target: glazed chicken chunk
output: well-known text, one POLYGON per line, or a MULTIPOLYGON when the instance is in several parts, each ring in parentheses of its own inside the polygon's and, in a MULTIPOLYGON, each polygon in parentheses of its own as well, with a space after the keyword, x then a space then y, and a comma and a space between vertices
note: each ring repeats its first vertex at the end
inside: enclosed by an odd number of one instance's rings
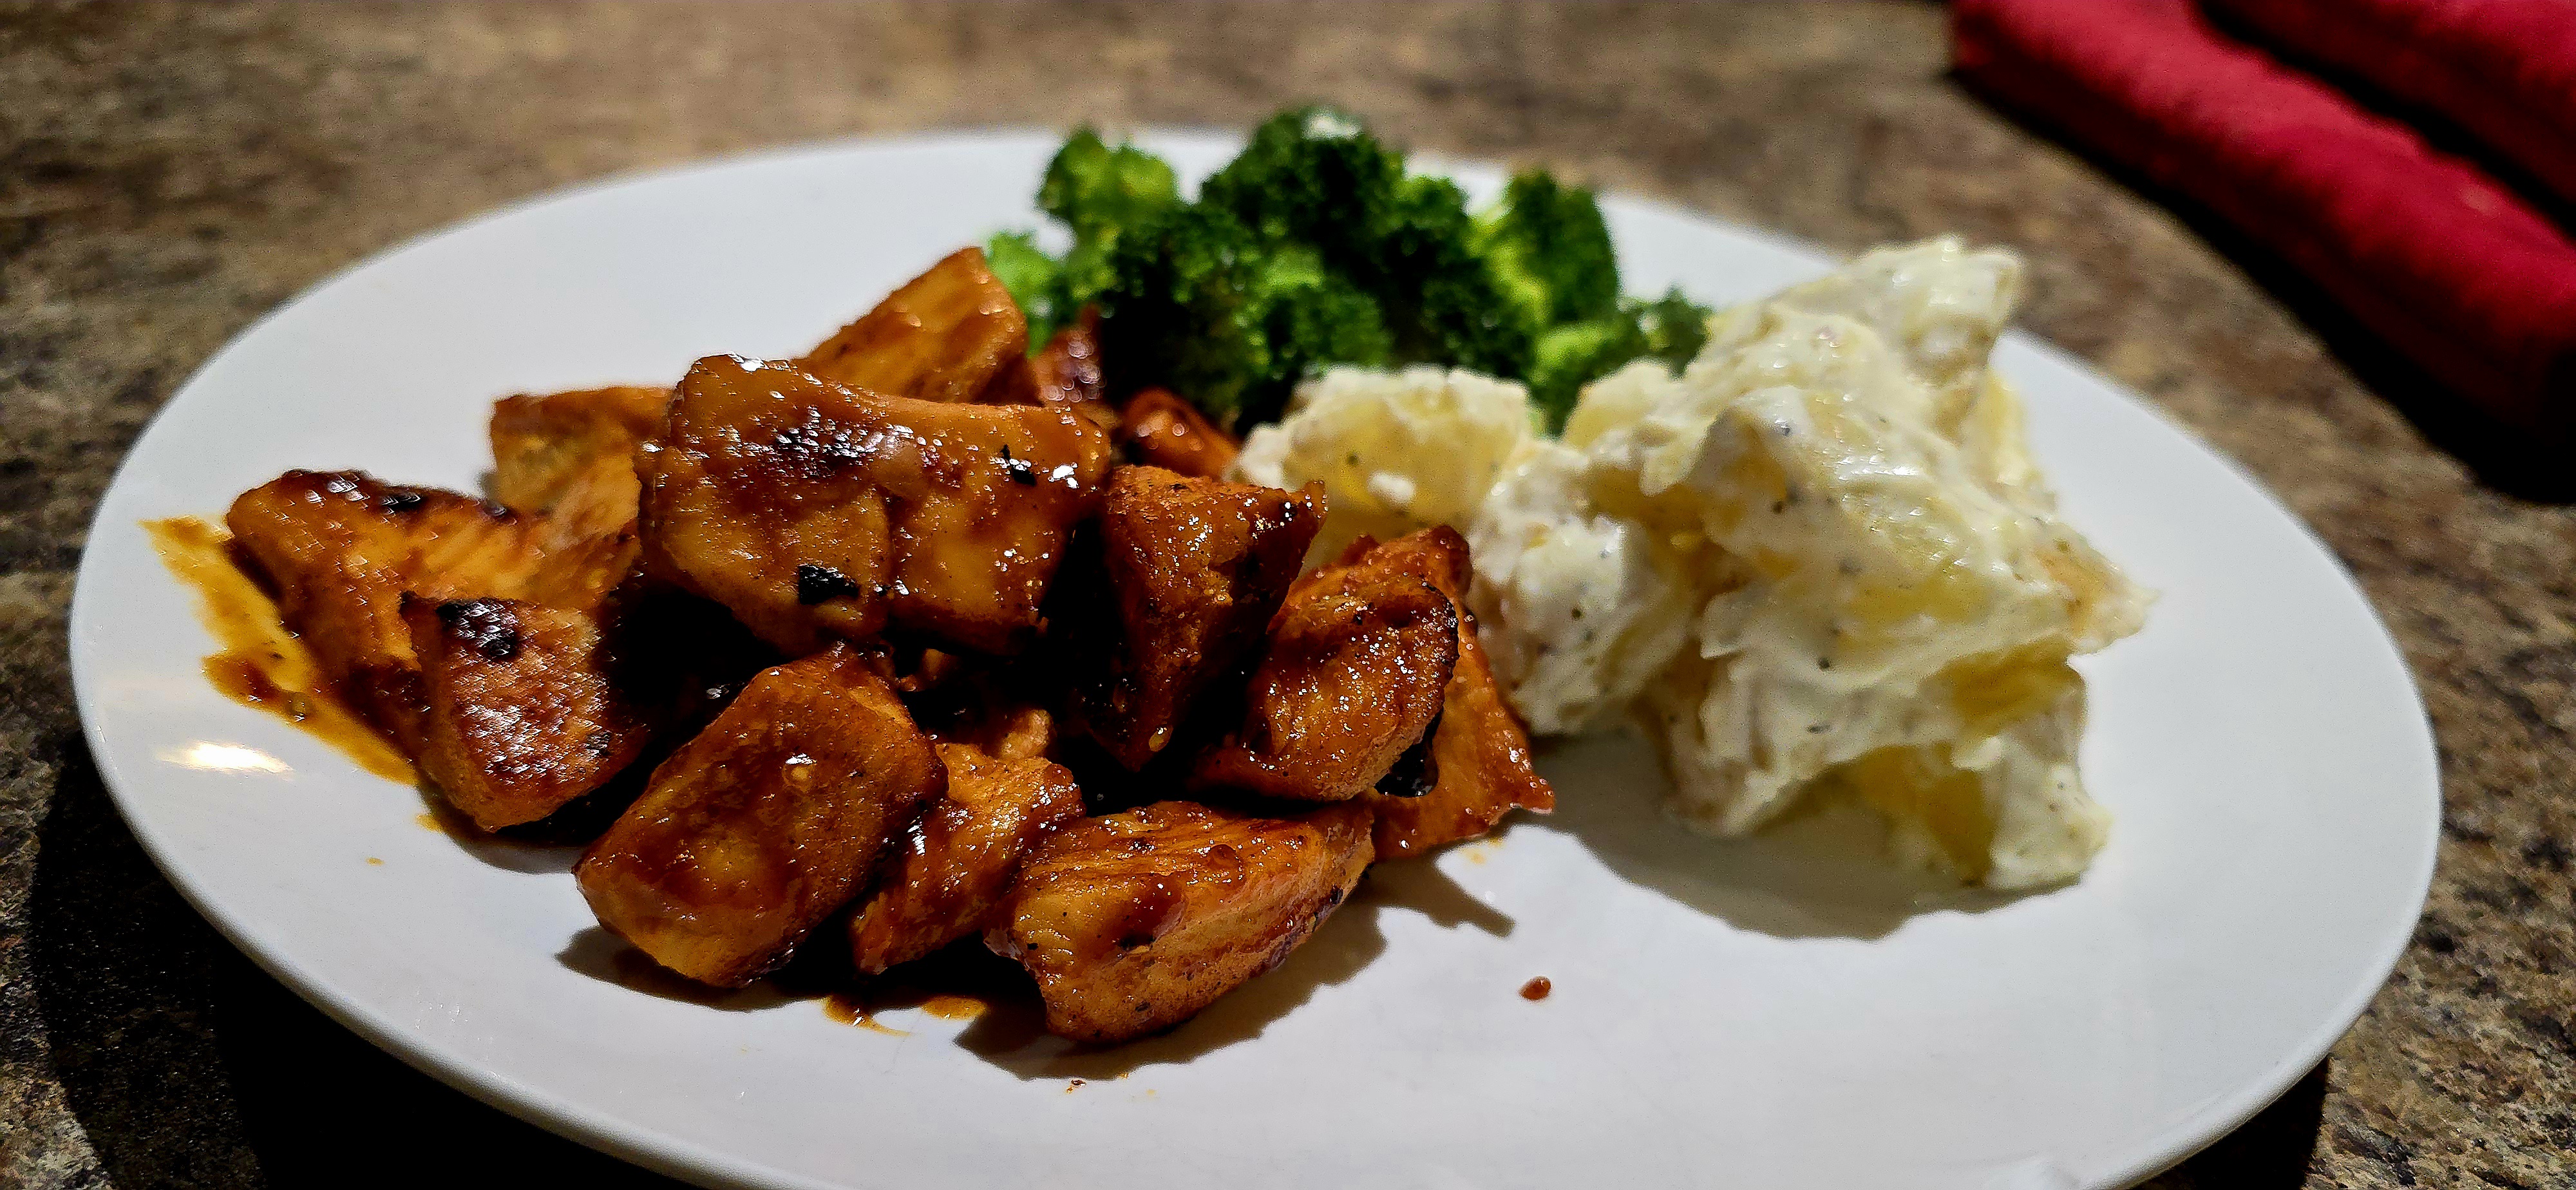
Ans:
POLYGON ((1007 365, 1025 356, 1029 339, 1024 316, 1006 288, 989 271, 981 248, 969 247, 951 254, 794 363, 802 370, 851 387, 890 396, 941 402, 973 401, 1007 365))
POLYGON ((1350 894, 1372 857, 1368 810, 1358 802, 1329 806, 1295 818, 1256 817, 1185 802, 1167 802, 1075 823, 1046 840, 1026 864, 987 940, 992 949, 1021 963, 1037 980, 1050 1032, 1085 1042, 1116 1042, 1175 1026, 1237 986, 1279 964, 1350 894))
POLYGON ((682 381, 664 426, 638 449, 646 567, 727 606, 751 629, 790 655, 811 652, 829 637, 869 640, 890 626, 971 651, 1007 654, 1035 636, 1041 601, 1059 563, 1070 528, 1093 512, 1112 457, 1106 433, 1077 413, 1041 406, 949 404, 879 396, 820 379, 785 365, 721 356, 700 360, 682 381))
POLYGON ((489 486, 494 499, 520 513, 545 513, 575 494, 590 471, 604 460, 625 462, 631 478, 633 447, 657 427, 672 395, 668 387, 620 386, 549 394, 512 396, 496 401, 488 432, 494 460, 489 486))
POLYGON ((771 656, 719 608, 675 590, 632 581, 596 609, 551 607, 510 599, 403 599, 403 613, 420 666, 422 697, 418 763, 442 795, 486 831, 532 822, 601 787, 639 760, 666 732, 700 725, 771 656))
POLYGON ((1374 556, 1389 567, 1420 576, 1448 596, 1460 617, 1459 655, 1431 741, 1427 792, 1407 797, 1374 792, 1364 796, 1376 811, 1375 848, 1380 859, 1422 855, 1436 846, 1482 835, 1515 806, 1544 813, 1555 806, 1551 785, 1535 771, 1528 737, 1492 672, 1463 598, 1470 577, 1468 543, 1452 528, 1437 525, 1380 546, 1365 535, 1345 550, 1343 565, 1374 556))
POLYGON ((948 773, 946 789, 899 840, 896 855, 880 885, 850 922, 854 966, 871 975, 925 956, 957 940, 981 931, 1028 855, 1050 832, 1083 814, 1082 794, 1068 770, 1038 756, 1003 758, 969 744, 941 743, 937 749, 948 773))
POLYGON ((1140 391, 1121 409, 1120 441, 1134 461, 1191 476, 1212 478, 1222 476, 1240 451, 1238 442, 1208 421, 1195 405, 1166 389, 1155 388, 1140 391))
POLYGON ((292 471, 237 498, 225 516, 226 527, 257 573, 275 593, 284 623, 304 638, 321 665, 357 707, 411 754, 419 752, 421 697, 418 660, 401 609, 405 592, 436 599, 496 595, 521 599, 561 595, 535 543, 528 519, 455 492, 382 483, 362 473, 292 471))
POLYGON ((1098 313, 1087 307, 1075 321, 1060 329, 1040 351, 1006 365, 978 400, 998 404, 1029 404, 1074 409, 1109 430, 1115 430, 1119 419, 1117 411, 1107 403, 1098 344, 1098 313))
POLYGON ((1074 720, 1129 771, 1140 769, 1171 743, 1185 716, 1218 679, 1229 676, 1257 644, 1286 595, 1325 513, 1320 487, 1299 493, 1190 477, 1158 468, 1129 466, 1113 473, 1097 524, 1100 572, 1090 605, 1070 613, 1068 674, 1075 685, 1070 700, 1074 720))
POLYGON ((418 763, 448 801, 486 831, 538 820, 609 780, 641 754, 652 733, 645 716, 610 679, 614 666, 598 616, 588 611, 551 608, 509 599, 428 600, 415 597, 404 600, 403 612, 421 668, 425 702, 418 763))
POLYGON ((1411 795, 1427 789, 1434 779, 1428 741, 1459 659, 1461 618, 1454 602, 1433 583, 1382 551, 1309 574, 1295 585, 1270 626, 1264 653, 1254 668, 1240 725, 1196 761, 1189 778, 1193 790, 1239 790, 1274 797, 1324 802, 1357 797, 1375 788, 1411 795))
POLYGON ((945 767, 870 659, 845 645, 761 672, 710 725, 657 767, 645 792, 590 848, 575 869, 578 884, 600 922, 669 969, 710 986, 738 987, 784 962, 812 928, 859 893, 891 841, 945 785, 945 767))
POLYGON ((539 396, 514 396, 496 402, 489 430, 495 462, 489 485, 495 499, 520 514, 536 516, 537 546, 561 585, 596 591, 610 590, 633 569, 639 550, 637 528, 639 485, 633 461, 636 445, 657 427, 672 394, 668 388, 616 387, 539 396))

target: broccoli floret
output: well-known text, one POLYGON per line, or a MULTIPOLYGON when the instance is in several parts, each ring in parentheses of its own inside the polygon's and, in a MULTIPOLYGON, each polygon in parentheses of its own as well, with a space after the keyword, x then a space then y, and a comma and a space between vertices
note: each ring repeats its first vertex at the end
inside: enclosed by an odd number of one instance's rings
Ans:
POLYGON ((1375 302, 1327 267, 1316 250, 1298 245, 1263 245, 1253 230, 1214 206, 1178 206, 1160 219, 1122 234, 1108 266, 1111 285, 1099 292, 1104 357, 1118 361, 1118 385, 1127 390, 1159 383, 1189 398, 1220 425, 1248 425, 1275 417, 1303 373, 1323 363, 1386 363, 1388 339, 1375 302))
POLYGON ((1543 171, 1526 171, 1513 177, 1500 204, 1477 218, 1477 244, 1535 323, 1544 326, 1607 318, 1619 308, 1619 284, 1615 251, 1594 195, 1586 189, 1561 185, 1543 171))
POLYGON ((1593 194, 1532 171, 1513 178, 1501 206, 1479 218, 1468 213, 1462 192, 1447 180, 1407 175, 1401 154, 1372 137, 1357 120, 1327 107, 1285 111, 1260 126, 1241 155, 1203 183, 1196 203, 1181 202, 1169 166, 1132 146, 1110 147, 1088 128, 1072 135, 1049 166, 1038 202, 1073 232, 1074 246, 1060 259, 1046 257, 1026 235, 996 236, 990 253, 996 270, 1030 316, 1033 344, 1087 303, 1101 307, 1104 340, 1120 389, 1165 384, 1193 400, 1221 423, 1239 426, 1275 417, 1297 380, 1323 365, 1432 363, 1527 381, 1550 425, 1561 423, 1585 383, 1633 359, 1649 355, 1677 368, 1705 341, 1705 311, 1675 293, 1651 302, 1619 298, 1615 255, 1593 194))
POLYGON ((1349 268, 1356 281, 1379 299, 1394 341, 1397 362, 1424 362, 1469 369, 1506 379, 1522 379, 1532 364, 1537 326, 1507 295, 1503 280, 1473 246, 1473 223, 1465 210, 1463 193, 1445 179, 1408 176, 1370 221, 1367 249, 1349 268))
POLYGON ((992 237, 985 248, 988 267, 1019 305, 1028 323, 1031 352, 1040 351, 1058 322, 1074 313, 1064 305, 1062 264, 1039 249, 1031 232, 1001 232, 992 237))
POLYGON ((991 267, 1020 304, 1029 323, 1032 353, 1041 349, 1056 328, 1098 297, 1113 281, 1110 263, 1116 240, 1123 229, 1153 220, 1180 204, 1174 175, 1167 162, 1129 145, 1107 146, 1093 130, 1084 127, 1072 135, 1049 163, 1038 194, 1038 206, 1073 231, 1074 244, 1061 259, 1046 257, 1028 233, 1004 233, 993 238, 986 251, 991 267))
POLYGON ((1078 244, 1149 220, 1179 202, 1175 177, 1169 165, 1156 156, 1127 144, 1109 147, 1087 126, 1073 133, 1049 164, 1037 195, 1038 206, 1072 230, 1078 244))
POLYGON ((1109 261, 1110 284, 1100 293, 1104 358, 1119 361, 1114 380, 1122 390, 1162 384, 1192 400, 1222 423, 1243 406, 1245 389, 1271 370, 1266 338, 1251 292, 1252 259, 1258 247, 1253 236, 1226 212, 1200 205, 1178 207, 1163 217, 1119 236, 1109 261))
POLYGON ((1313 244, 1343 268, 1366 251, 1369 217, 1388 202, 1405 175, 1401 156, 1374 139, 1356 119, 1327 107, 1311 106, 1280 112, 1256 129, 1243 152, 1200 185, 1200 202, 1227 210, 1265 241, 1295 240, 1313 244))
POLYGON ((1276 416, 1297 380, 1310 369, 1332 363, 1385 364, 1391 345, 1374 300, 1326 266, 1319 251, 1299 244, 1264 246, 1256 234, 1223 209, 1201 205, 1177 208, 1162 218, 1122 234, 1108 268, 1114 282, 1099 295, 1103 313, 1103 357, 1120 361, 1121 388, 1164 385, 1194 401, 1220 424, 1246 425, 1276 416))
POLYGON ((1063 317, 1069 317, 1086 305, 1092 303, 1114 283, 1113 260, 1118 234, 1102 233, 1076 243, 1063 257, 1058 287, 1063 317))
POLYGON ((1553 434, 1563 427, 1585 384, 1645 354, 1645 336, 1635 320, 1623 312, 1608 317, 1559 325, 1538 336, 1535 362, 1526 385, 1547 432, 1553 434))
POLYGON ((1586 384, 1641 358, 1653 359, 1676 371, 1687 365, 1707 342, 1709 310, 1688 300, 1677 288, 1654 300, 1620 298, 1612 315, 1553 326, 1539 336, 1528 385, 1534 404, 1550 433, 1560 430, 1586 384))
POLYGON ((1310 106, 1281 113, 1257 128, 1244 152, 1200 187, 1201 203, 1229 210, 1266 244, 1310 244, 1330 268, 1374 299, 1393 345, 1392 362, 1425 362, 1468 368, 1515 380, 1526 373, 1537 323, 1506 301, 1504 281, 1475 246, 1475 226, 1460 191, 1446 180, 1405 175, 1402 156, 1372 137, 1356 119, 1328 108, 1310 106))
POLYGON ((1298 379, 1330 364, 1384 366, 1391 360, 1393 344, 1377 302, 1346 278, 1326 268, 1317 250, 1296 244, 1274 253, 1263 262, 1255 289, 1266 309, 1263 316, 1274 374, 1248 390, 1237 420, 1242 425, 1275 419, 1298 379))
POLYGON ((1709 337, 1710 308, 1692 302, 1676 287, 1650 302, 1627 298, 1622 307, 1632 311, 1644 338, 1642 353, 1654 357, 1677 371, 1687 365, 1705 346, 1709 337))

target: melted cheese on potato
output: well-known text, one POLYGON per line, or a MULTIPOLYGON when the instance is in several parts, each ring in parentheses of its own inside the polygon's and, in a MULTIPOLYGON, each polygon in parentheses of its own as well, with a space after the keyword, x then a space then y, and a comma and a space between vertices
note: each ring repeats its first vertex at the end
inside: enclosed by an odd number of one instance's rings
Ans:
POLYGON ((1487 644, 1519 710, 1539 732, 1574 732, 1633 716, 1662 746, 1683 820, 1721 835, 1755 830, 1807 795, 1858 797, 1886 815, 1900 856, 1997 888, 2040 886, 2077 876, 2105 840, 2109 816, 2085 794, 2074 763, 2084 715, 2083 680, 2067 662, 2136 630, 2148 598, 2055 515, 2053 498, 2026 454, 2018 398, 1985 363, 2020 294, 2020 261, 1947 238, 1871 252, 1828 277, 1716 315, 1708 348, 1679 376, 1641 362, 1588 386, 1558 442, 1531 437, 1517 387, 1435 373, 1333 373, 1307 386, 1287 421, 1246 444, 1247 474, 1272 485, 1324 480, 1334 507, 1324 535, 1396 532, 1437 520, 1469 533, 1487 644))

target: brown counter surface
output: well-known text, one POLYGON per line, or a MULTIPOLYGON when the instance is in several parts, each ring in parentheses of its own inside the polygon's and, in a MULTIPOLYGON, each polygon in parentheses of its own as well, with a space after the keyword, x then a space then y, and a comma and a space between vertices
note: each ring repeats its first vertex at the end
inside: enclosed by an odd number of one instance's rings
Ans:
POLYGON ((484 6, 15 7, 0 16, 0 846, 0 1187, 347 1184, 346 1143, 426 1179, 654 1181, 451 1093, 330 1023, 241 958, 161 880, 105 798, 70 704, 63 621, 87 519, 126 447, 160 403, 225 340, 287 297, 366 254, 495 205, 588 178, 784 142, 950 126, 1157 123, 1244 126, 1288 101, 1330 97, 1419 149, 1532 161, 1844 249, 1950 231, 2025 252, 2035 279, 2023 324, 2126 382, 2272 486, 2354 569, 2416 670, 2442 743, 2446 805, 2440 870, 2415 943, 2362 1021, 2281 1104, 2154 1186, 2576 1187, 2576 903, 2568 867, 2576 821, 2576 514, 2508 459, 2476 474, 2430 441, 2483 451, 2479 436, 2430 413, 2440 403, 2241 246, 2225 242, 1995 113, 1946 78, 1941 8, 1913 2, 1617 7, 484 6))

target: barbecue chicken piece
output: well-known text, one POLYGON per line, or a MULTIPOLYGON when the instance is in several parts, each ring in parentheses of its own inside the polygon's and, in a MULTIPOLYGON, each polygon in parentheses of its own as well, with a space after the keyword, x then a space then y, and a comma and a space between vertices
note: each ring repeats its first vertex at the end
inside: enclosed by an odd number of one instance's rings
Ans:
POLYGON ((1454 602, 1429 580, 1399 564, 1399 556, 1379 550, 1342 565, 1314 571, 1296 584, 1270 626, 1266 647, 1252 675, 1241 724, 1195 762, 1189 781, 1194 790, 1236 789, 1274 797, 1326 802, 1357 797, 1384 782, 1388 792, 1413 793, 1433 782, 1427 737, 1438 719, 1459 657, 1460 615, 1454 602))
MULTIPOLYGON (((958 733, 954 742, 969 744, 1000 759, 1015 760, 1045 756, 1053 745, 1056 733, 1052 717, 1045 709, 1030 706, 1018 706, 1004 709, 989 715, 971 729, 958 733)), ((943 742, 949 742, 948 736, 942 735, 943 742)))
POLYGON ((668 388, 615 387, 538 396, 513 396, 496 403, 489 430, 495 462, 489 485, 495 498, 518 513, 543 515, 535 522, 538 545, 559 590, 608 591, 633 570, 640 546, 636 526, 639 490, 633 458, 636 445, 657 427, 672 395, 668 388))
POLYGON ((988 269, 981 248, 969 247, 952 254, 899 289, 795 363, 799 369, 851 387, 891 396, 941 402, 971 402, 1009 364, 1027 354, 1027 323, 1012 296, 988 269))
POLYGON ((1325 515, 1325 498, 1319 484, 1299 493, 1180 475, 1161 468, 1130 466, 1113 473, 1097 525, 1102 579, 1087 609, 1070 614, 1068 674, 1073 683, 1072 718, 1126 769, 1139 770, 1167 746, 1202 696, 1261 643, 1325 515))
POLYGON ((1023 964, 1038 982, 1051 1032, 1085 1042, 1114 1042, 1165 1029, 1192 1016, 1227 991, 1280 963, 1351 892, 1372 857, 1367 807, 1356 802, 1324 807, 1297 818, 1260 818, 1183 802, 1163 802, 1132 811, 1079 821, 1050 837, 1028 861, 986 940, 992 949, 1023 964))
POLYGON ((1082 794, 1069 771, 1040 757, 1003 758, 969 744, 941 743, 937 749, 947 771, 947 788, 898 841, 896 855, 878 887, 850 922, 853 961, 860 973, 873 974, 925 956, 959 939, 981 931, 1028 855, 1050 832, 1083 814, 1082 794))
POLYGON ((1098 344, 1098 313, 1087 306, 1076 320, 1059 330, 1039 352, 1008 363, 979 400, 994 404, 1029 404, 1074 409, 1112 432, 1118 427, 1119 413, 1106 402, 1098 344))
POLYGON ((921 695, 907 693, 907 704, 926 733, 940 744, 964 744, 1001 759, 1052 756, 1058 730, 1053 714, 1030 699, 1047 695, 1035 687, 1049 679, 1017 666, 975 666, 971 660, 961 659, 963 672, 921 695))
POLYGON ((419 754, 422 695, 418 661, 400 607, 406 591, 434 600, 491 595, 522 599, 555 594, 528 519, 455 492, 382 483, 362 473, 292 471, 237 498, 225 516, 226 527, 257 573, 275 592, 283 622, 305 639, 322 667, 352 702, 409 754, 419 754))
POLYGON ((1346 549, 1341 564, 1350 565, 1374 554, 1385 564, 1429 581, 1450 599, 1461 619, 1458 662, 1446 691, 1429 752, 1431 783, 1427 792, 1409 798, 1374 791, 1363 798, 1375 808, 1375 850, 1381 860, 1418 855, 1442 844, 1479 836, 1515 806, 1542 812, 1553 810, 1552 786, 1534 770, 1528 736, 1491 671, 1463 598, 1471 574, 1467 542, 1453 529, 1438 525, 1382 545, 1363 535, 1346 549))
POLYGON ((1239 443, 1209 421, 1193 404, 1166 389, 1154 388, 1139 392, 1121 409, 1120 441, 1135 462, 1160 467, 1186 475, 1213 478, 1222 476, 1238 454, 1239 443))
POLYGON ((1107 435, 1079 414, 1046 407, 946 404, 878 396, 819 379, 786 365, 719 356, 699 360, 683 381, 663 427, 638 450, 646 568, 726 605, 751 629, 790 655, 814 651, 829 635, 865 641, 891 626, 980 653, 1013 653, 1035 636, 1041 602, 1072 526, 1093 512, 1112 457, 1107 435))
POLYGON ((860 891, 893 837, 945 786, 945 768, 868 657, 842 646, 761 672, 707 728, 657 767, 645 792, 587 851, 575 870, 578 884, 602 924, 666 967, 709 986, 738 987, 784 962, 810 930, 860 891))
POLYGON ((625 462, 631 476, 634 446, 657 427, 672 395, 667 387, 622 386, 542 395, 520 395, 497 400, 488 429, 495 465, 488 485, 495 500, 522 514, 549 512, 585 483, 585 474, 604 458, 625 462))
POLYGON ((675 730, 694 731, 771 656, 719 607, 693 596, 638 581, 619 589, 599 609, 551 607, 508 599, 430 600, 407 595, 401 607, 419 663, 422 695, 419 765, 447 800, 487 831, 532 822, 610 782, 675 730))
POLYGON ((652 734, 645 712, 627 700, 611 677, 615 668, 599 618, 592 612, 490 598, 439 601, 410 597, 402 605, 421 670, 425 706, 418 763, 447 799, 485 831, 535 821, 605 783, 641 755, 652 734))

